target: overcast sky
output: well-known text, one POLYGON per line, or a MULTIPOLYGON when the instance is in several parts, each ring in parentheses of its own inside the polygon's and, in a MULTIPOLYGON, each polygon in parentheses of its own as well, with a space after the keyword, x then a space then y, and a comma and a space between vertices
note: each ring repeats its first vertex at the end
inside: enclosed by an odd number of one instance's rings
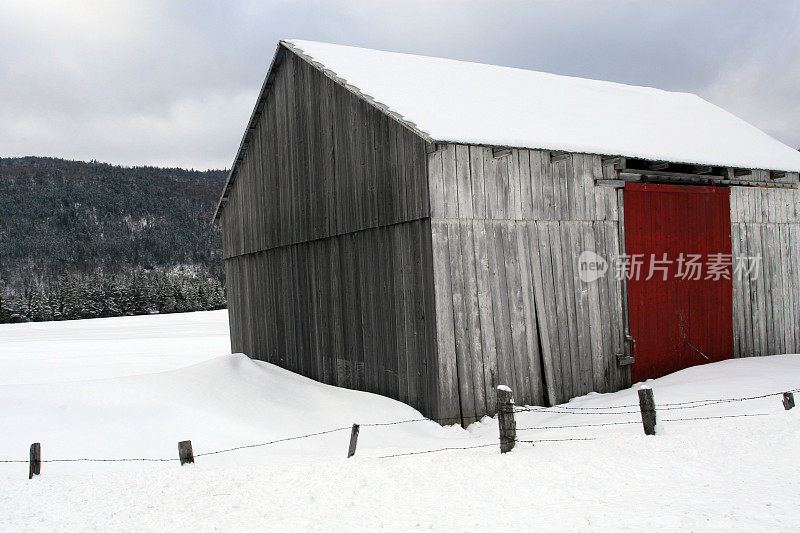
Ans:
POLYGON ((498 2, 417 1, 387 2, 77 2, 0 2, 0 156, 42 155, 134 165, 148 164, 202 169, 230 167, 278 39, 306 39, 490 63, 696 93, 751 122, 794 148, 800 147, 800 1, 766 2, 498 2))

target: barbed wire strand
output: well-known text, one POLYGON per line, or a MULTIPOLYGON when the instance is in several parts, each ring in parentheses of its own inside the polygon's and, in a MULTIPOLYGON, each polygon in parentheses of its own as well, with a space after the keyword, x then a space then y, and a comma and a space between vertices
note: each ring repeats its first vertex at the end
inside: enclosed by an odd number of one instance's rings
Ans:
POLYGON ((717 416, 690 417, 686 418, 678 418, 664 419, 661 421, 668 422, 685 421, 702 420, 717 419, 734 418, 751 417, 766 416, 770 416, 770 413, 749 413, 747 414, 721 415, 717 416))
POLYGON ((574 438, 552 439, 547 439, 525 440, 520 440, 518 439, 514 442, 521 443, 528 443, 551 442, 555 442, 578 441, 592 441, 598 439, 594 437, 589 437, 587 438, 574 438))
POLYGON ((319 432, 303 435, 283 438, 261 443, 245 445, 204 453, 194 454, 194 457, 198 457, 212 455, 251 448, 261 447, 274 444, 317 436, 333 433, 346 430, 351 430, 351 426, 347 426, 319 432))
POLYGON ((585 410, 589 411, 618 409, 639 407, 639 404, 624 404, 626 405, 595 407, 583 407, 562 405, 550 406, 516 406, 516 412, 537 411, 555 409, 561 409, 573 411, 585 410))
POLYGON ((515 409, 514 413, 527 412, 577 415, 586 415, 590 416, 595 415, 612 415, 635 414, 639 414, 640 410, 622 411, 610 411, 606 412, 594 411, 585 411, 587 412, 568 410, 561 410, 557 407, 550 407, 536 408, 536 406, 532 406, 530 407, 526 407, 515 409))
POLYGON ((402 453, 380 456, 376 458, 381 459, 397 457, 415 455, 440 452, 444 451, 457 450, 465 450, 481 448, 492 446, 499 446, 499 442, 495 442, 491 443, 473 446, 461 447, 448 447, 436 449, 402 453))
MULTIPOLYGON (((77 458, 73 459, 41 459, 39 463, 60 463, 83 462, 160 462, 179 461, 179 458, 77 458)), ((0 460, 0 463, 29 463, 31 460, 0 460)))
MULTIPOLYGON (((351 429, 351 427, 347 426, 319 432, 302 435, 283 438, 265 442, 240 446, 209 452, 205 452, 193 454, 193 458, 230 452, 242 449, 261 447, 278 443, 318 436, 351 429)), ((91 458, 80 458, 78 459, 56 459, 40 460, 41 463, 93 462, 160 462, 179 461, 181 458, 123 458, 113 459, 91 458)), ((0 460, 0 463, 28 463, 30 460, 0 460)))
POLYGON ((637 421, 631 421, 609 422, 603 423, 581 424, 566 425, 544 426, 517 428, 516 431, 544 430, 557 429, 566 429, 590 427, 599 427, 621 425, 639 424, 643 423, 639 420, 637 421))
MULTIPOLYGON (((800 392, 800 388, 791 390, 771 393, 754 396, 731 398, 704 399, 681 402, 675 402, 660 404, 656 404, 656 410, 679 410, 679 408, 692 408, 725 403, 746 401, 766 398, 774 396, 780 396, 787 392, 793 393, 800 392)), ((585 407, 564 405, 560 405, 547 407, 541 406, 521 406, 515 408, 515 412, 548 412, 581 411, 585 410, 590 411, 608 410, 639 407, 639 404, 623 404, 625 405, 609 406, 585 407)), ((635 414, 640 411, 629 411, 625 412, 601 413, 604 414, 635 414)))
MULTIPOLYGON (((640 419, 635 421, 625 421, 600 423, 546 426, 540 426, 524 428, 517 428, 516 431, 543 430, 554 429, 594 427, 621 425, 642 424, 640 419)), ((724 415, 682 418, 672 418, 660 419, 659 422, 670 422, 683 421, 700 420, 719 419, 764 416, 769 416, 769 413, 754 413, 750 414, 744 414, 724 415)))

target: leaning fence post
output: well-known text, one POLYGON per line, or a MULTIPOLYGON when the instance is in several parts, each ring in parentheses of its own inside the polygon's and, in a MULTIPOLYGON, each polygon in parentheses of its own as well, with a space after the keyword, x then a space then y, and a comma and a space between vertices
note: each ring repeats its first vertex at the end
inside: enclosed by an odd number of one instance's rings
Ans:
POLYGON ((194 459, 191 441, 189 440, 178 442, 178 448, 181 467, 182 466, 187 463, 194 463, 194 459))
POLYGON ((41 467, 41 447, 40 443, 32 443, 30 449, 29 479, 32 479, 34 475, 40 475, 41 467))
POLYGON ((352 427, 347 458, 351 457, 355 455, 360 427, 359 425, 354 423, 352 427))
POLYGON ((654 397, 652 388, 647 387, 641 387, 638 391, 640 408, 645 435, 656 435, 656 415, 654 397))
POLYGON ((795 402, 794 398, 793 393, 789 392, 784 392, 783 395, 783 405, 785 409, 785 410, 789 410, 793 408, 795 406, 795 402))
POLYGON ((497 405, 499 428, 501 453, 505 453, 510 451, 514 448, 516 441, 516 425, 514 415, 514 403, 511 389, 504 385, 497 386, 497 405))

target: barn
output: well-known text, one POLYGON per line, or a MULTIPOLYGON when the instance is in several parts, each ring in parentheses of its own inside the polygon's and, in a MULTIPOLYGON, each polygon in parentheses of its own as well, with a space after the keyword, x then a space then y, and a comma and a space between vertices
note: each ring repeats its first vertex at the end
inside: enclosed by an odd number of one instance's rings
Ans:
POLYGON ((465 424, 495 411, 497 385, 512 386, 517 404, 550 405, 593 391, 612 391, 692 365, 729 358, 800 352, 800 224, 799 153, 722 109, 694 95, 510 68, 304 41, 279 42, 213 218, 222 223, 232 349, 326 383, 378 393, 406 402, 432 419, 465 424))

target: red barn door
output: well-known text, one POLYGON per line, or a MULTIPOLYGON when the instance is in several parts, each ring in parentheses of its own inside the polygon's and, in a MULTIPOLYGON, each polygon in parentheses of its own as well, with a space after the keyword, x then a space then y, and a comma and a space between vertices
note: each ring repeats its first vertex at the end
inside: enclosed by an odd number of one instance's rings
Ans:
POLYGON ((633 382, 661 376, 693 365, 730 358, 732 354, 732 304, 730 214, 730 189, 725 187, 627 183, 624 190, 625 242, 628 266, 629 328, 634 341, 635 362, 632 367, 633 382))

